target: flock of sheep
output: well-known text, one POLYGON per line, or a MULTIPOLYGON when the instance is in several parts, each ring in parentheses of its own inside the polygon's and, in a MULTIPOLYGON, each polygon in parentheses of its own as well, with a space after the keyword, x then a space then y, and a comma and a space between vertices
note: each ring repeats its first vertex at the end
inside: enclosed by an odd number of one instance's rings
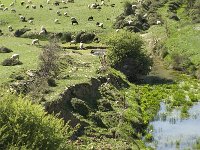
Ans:
MULTIPOLYGON (((16 2, 18 0, 13 0, 13 1, 9 6, 11 7, 5 7, 5 6, 0 0, 0 10, 5 11, 9 11, 9 9, 12 13, 16 13, 17 11, 14 7, 17 3, 23 7, 24 7, 27 9, 37 9, 37 7, 41 8, 41 9, 45 7, 46 5, 41 5, 43 4, 38 5, 34 5, 33 1, 32 0, 28 0, 24 1, 16 2)), ((110 2, 110 0, 95 0, 97 1, 93 3, 88 5, 88 9, 94 9, 101 10, 103 6, 108 6, 106 2, 110 2), (97 2, 100 1, 99 3, 97 2)), ((66 11, 62 13, 60 10, 57 10, 56 13, 58 17, 63 15, 65 17, 71 17, 71 24, 74 25, 79 25, 79 23, 76 17, 72 16, 69 15, 66 11)), ((58 6, 61 4, 74 3, 74 0, 62 0, 58 1, 48 0, 46 2, 47 5, 51 6, 51 5, 58 6)), ((35 24, 34 23, 34 18, 31 18, 27 19, 24 15, 20 14, 19 15, 19 21, 23 22, 27 22, 31 25, 35 24)), ((41 29, 38 34, 41 35, 46 35, 47 33, 46 27, 42 26, 41 29)), ((33 39, 31 45, 35 45, 38 44, 39 46, 39 39, 33 39)), ((96 26, 102 28, 102 29, 104 28, 104 24, 101 22, 96 22, 96 26)), ((12 26, 10 25, 9 24, 8 29, 9 32, 13 32, 14 30, 12 26)), ((89 16, 88 19, 88 21, 93 21, 94 19, 94 17, 93 16, 89 16)), ((55 24, 60 24, 59 18, 58 20, 57 17, 54 21, 55 24)), ((80 49, 83 49, 83 43, 80 43, 80 49)), ((111 7, 115 7, 115 4, 110 4, 111 7)), ((137 6, 135 5, 131 6, 136 9, 137 9, 137 6)), ((128 20, 128 23, 131 24, 132 22, 132 20, 128 20)), ((19 58, 19 56, 17 57, 12 56, 12 59, 17 58, 19 58)), ((158 19, 157 24, 161 24, 161 20, 160 22, 158 19)), ((142 3, 142 0, 138 0, 138 3, 142 3)), ((75 43, 77 41, 72 40, 71 43, 75 43)), ((118 29, 115 31, 117 32, 120 30, 118 29)), ((51 8, 48 9, 51 10, 51 8)), ((1 33, 3 32, 1 31, 0 31, 1 33)))
MULTIPOLYGON (((15 9, 15 5, 18 4, 22 7, 25 7, 25 9, 37 9, 38 6, 34 4, 32 0, 28 0, 24 1, 13 0, 7 8, 0 0, 0 11, 11 11, 11 13, 17 13, 17 10, 15 9)), ((58 1, 48 0, 46 1, 47 5, 52 6, 50 5, 58 6, 61 4, 74 3, 74 0, 64 0, 58 1)), ((101 9, 102 6, 106 4, 105 3, 104 0, 99 0, 101 4, 97 4, 98 1, 96 0, 96 2, 88 5, 88 8, 91 9, 101 9)), ((23 22, 27 22, 31 25, 35 24, 34 23, 34 18, 31 18, 27 19, 24 14, 19 14, 19 21, 23 22)), ((68 13, 68 12, 61 13, 60 9, 56 11, 57 16, 59 16, 70 17, 68 13)), ((73 25, 77 25, 79 24, 77 18, 73 16, 71 16, 71 24, 73 25)), ((45 27, 43 26, 42 25, 41 29, 38 34, 41 35, 43 35, 47 34, 47 31, 45 27)), ((13 54, 11 57, 12 60, 19 60, 19 54, 13 54)), ((31 45, 36 45, 36 44, 40 45, 39 39, 33 39, 31 45)), ((12 26, 13 25, 8 25, 8 30, 9 32, 13 32, 14 30, 12 26)), ((103 28, 103 23, 97 21, 96 26, 103 28)), ((88 19, 88 21, 92 21, 94 20, 93 16, 89 16, 88 19)), ((60 24, 59 19, 55 19, 54 22, 56 24, 60 24)), ((43 8, 46 6, 41 4, 40 3, 39 8, 43 8)), ((80 45, 80 49, 83 49, 83 44, 81 41, 80 45)), ((76 43, 76 41, 72 40, 71 43, 76 43)), ((0 30, 1 34, 3 34, 2 30, 0 30)), ((108 0, 109 2, 111 1, 109 0, 108 0)), ((51 10, 51 8, 48 9, 51 10)), ((113 4, 112 6, 114 6, 113 4)))

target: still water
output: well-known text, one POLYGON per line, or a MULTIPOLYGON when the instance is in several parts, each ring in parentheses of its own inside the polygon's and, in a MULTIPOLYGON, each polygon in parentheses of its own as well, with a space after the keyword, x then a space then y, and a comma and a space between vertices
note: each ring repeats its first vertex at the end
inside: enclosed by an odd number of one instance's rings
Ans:
POLYGON ((148 132, 152 133, 154 139, 151 143, 147 143, 147 146, 149 146, 158 150, 183 150, 187 149, 192 150, 195 148, 193 147, 200 138, 200 102, 199 102, 189 109, 188 114, 189 112, 189 118, 185 119, 181 119, 181 115, 180 110, 176 109, 170 112, 167 111, 165 103, 161 103, 160 111, 158 113, 154 120, 149 124, 154 128, 148 132))

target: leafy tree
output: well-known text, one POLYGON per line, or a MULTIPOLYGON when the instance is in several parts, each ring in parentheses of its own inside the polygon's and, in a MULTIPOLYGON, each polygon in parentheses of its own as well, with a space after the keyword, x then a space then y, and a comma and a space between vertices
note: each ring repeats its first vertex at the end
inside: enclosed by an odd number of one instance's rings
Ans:
POLYGON ((129 81, 135 81, 137 80, 139 76, 148 74, 150 70, 150 66, 152 65, 152 61, 151 60, 145 53, 143 49, 143 42, 141 38, 137 35, 129 32, 121 32, 113 35, 108 39, 107 43, 110 47, 108 51, 108 57, 111 67, 112 67, 124 73, 127 77, 129 81))

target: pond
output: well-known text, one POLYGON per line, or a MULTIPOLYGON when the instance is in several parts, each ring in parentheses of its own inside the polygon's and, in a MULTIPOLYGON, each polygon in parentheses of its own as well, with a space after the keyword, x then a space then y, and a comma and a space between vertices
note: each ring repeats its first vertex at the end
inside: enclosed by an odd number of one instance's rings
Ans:
POLYGON ((154 120, 150 123, 150 127, 154 129, 149 131, 153 136, 153 141, 150 143, 146 143, 146 145, 158 150, 168 150, 181 149, 179 150, 188 149, 193 149, 193 148, 199 140, 200 138, 200 102, 197 103, 188 110, 189 117, 184 119, 181 118, 181 111, 178 109, 173 109, 175 110, 169 112, 167 111, 165 103, 162 102, 160 105, 160 110, 154 120))

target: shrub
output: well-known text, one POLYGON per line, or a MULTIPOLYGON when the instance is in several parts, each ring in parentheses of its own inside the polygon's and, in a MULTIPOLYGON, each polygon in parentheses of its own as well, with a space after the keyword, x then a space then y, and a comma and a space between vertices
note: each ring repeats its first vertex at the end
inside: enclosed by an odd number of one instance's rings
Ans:
POLYGON ((6 47, 2 46, 1 48, 0 46, 0 53, 7 53, 14 52, 12 50, 6 47))
POLYGON ((132 4, 129 2, 127 0, 124 4, 124 15, 126 16, 130 15, 134 13, 132 8, 132 4))
POLYGON ((108 58, 111 66, 112 67, 124 73, 130 81, 136 81, 139 76, 142 75, 146 75, 150 70, 149 68, 152 64, 152 60, 147 56, 143 50, 143 42, 141 38, 137 35, 132 33, 126 32, 121 32, 123 33, 119 33, 115 34, 108 39, 107 43, 110 47, 107 54, 108 54, 108 58))
POLYGON ((2 62, 3 67, 4 66, 11 66, 20 65, 23 63, 21 62, 20 61, 15 59, 8 58, 6 59, 2 62))
POLYGON ((64 125, 64 121, 60 119, 55 118, 53 115, 49 115, 43 110, 42 106, 36 104, 32 104, 28 99, 24 99, 20 97, 14 95, 4 94, 0 99, 0 149, 9 149, 13 148, 24 149, 36 149, 40 150, 57 149, 69 149, 69 147, 65 144, 69 135, 67 132, 68 126, 64 125))
POLYGON ((95 36, 95 34, 93 33, 84 33, 86 34, 81 34, 80 39, 83 43, 85 43, 92 42, 95 36))
POLYGON ((68 42, 72 41, 72 34, 69 32, 65 32, 67 33, 63 33, 61 39, 61 41, 68 42))

